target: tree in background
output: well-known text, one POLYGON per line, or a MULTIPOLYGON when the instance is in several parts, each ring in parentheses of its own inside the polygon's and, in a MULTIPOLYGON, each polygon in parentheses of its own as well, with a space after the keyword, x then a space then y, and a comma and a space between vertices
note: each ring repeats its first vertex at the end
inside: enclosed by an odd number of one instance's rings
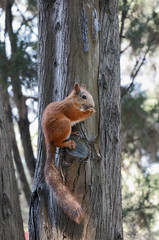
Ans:
MULTIPOLYGON (((129 83, 126 87, 122 85, 122 141, 123 163, 123 208, 125 239, 158 239, 158 229, 155 228, 158 214, 158 181, 155 174, 152 173, 151 168, 155 162, 158 162, 159 130, 158 118, 159 102, 157 91, 156 92, 156 97, 153 92, 153 98, 140 89, 139 84, 136 84, 136 80, 147 75, 153 80, 154 76, 153 72, 156 72, 157 67, 155 66, 158 64, 155 60, 158 53, 159 25, 159 16, 158 1, 134 1, 124 0, 120 2, 120 28, 121 50, 121 67, 122 71, 121 78, 121 82, 123 82, 125 78, 129 78, 129 83)), ((143 84, 146 84, 143 78, 143 84)))
POLYGON ((39 0, 39 94, 40 98, 38 155, 32 196, 30 210, 30 219, 29 223, 30 233, 30 239, 92 239, 122 239, 121 184, 121 168, 120 145, 120 88, 119 65, 119 52, 118 13, 118 5, 117 1, 109 1, 111 2, 99 1, 90 2, 80 1, 49 1, 47 2, 39 0), (69 157, 67 153, 60 154, 60 166, 64 181, 66 185, 74 194, 79 200, 85 211, 85 215, 84 222, 78 225, 73 222, 67 217, 56 203, 51 192, 47 188, 44 179, 45 148, 44 139, 41 130, 41 116, 45 107, 49 102, 63 99, 71 90, 75 81, 86 84, 88 89, 93 95, 96 105, 97 114, 79 127, 88 144, 89 152, 89 156, 86 163, 73 157, 69 157))
POLYGON ((3 91, 0 83, 0 105, 1 103, 0 110, 0 204, 1 208, 0 215, 0 239, 2 240, 11 239, 16 240, 14 239, 20 240, 24 239, 23 223, 22 220, 20 209, 19 199, 18 192, 13 163, 11 152, 11 146, 9 143, 9 138, 7 124, 6 117, 4 109, 4 103, 3 99, 5 99, 2 97, 3 91))
POLYGON ((5 26, 1 25, 0 53, 0 57, 1 83, 3 87, 3 95, 6 108, 9 125, 9 132, 14 159, 15 164, 28 205, 30 201, 30 189, 24 168, 21 159, 18 148, 14 130, 13 123, 16 121, 18 125, 22 143, 25 159, 32 179, 34 175, 35 161, 33 152, 31 140, 29 127, 30 123, 28 117, 28 107, 26 103, 27 99, 31 98, 36 99, 35 96, 26 96, 23 90, 25 87, 25 90, 33 87, 36 80, 36 58, 35 54, 36 40, 30 40, 33 38, 32 29, 33 25, 33 21, 36 16, 35 7, 32 3, 32 11, 28 8, 28 16, 30 12, 31 17, 25 17, 22 13, 20 9, 19 2, 15 4, 14 1, 8 0, 4 2, 0 2, 1 12, 1 17, 5 16, 5 26), (14 15, 13 17, 12 8, 14 6, 19 14, 17 19, 14 15), (29 31, 28 36, 26 34, 22 36, 25 31, 29 31), (14 113, 16 108, 17 114, 15 115, 14 113), (8 87, 10 90, 8 93, 8 87))

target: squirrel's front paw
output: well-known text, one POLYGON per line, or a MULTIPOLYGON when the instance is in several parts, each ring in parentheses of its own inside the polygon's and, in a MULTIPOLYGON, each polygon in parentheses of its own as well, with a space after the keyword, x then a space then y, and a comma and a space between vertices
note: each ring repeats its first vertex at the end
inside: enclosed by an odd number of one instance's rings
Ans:
POLYGON ((95 113, 96 112, 94 108, 90 108, 86 110, 88 111, 87 112, 91 115, 95 113))
POLYGON ((76 143, 72 140, 69 140, 68 142, 68 146, 67 147, 72 150, 73 149, 77 148, 76 147, 76 143))

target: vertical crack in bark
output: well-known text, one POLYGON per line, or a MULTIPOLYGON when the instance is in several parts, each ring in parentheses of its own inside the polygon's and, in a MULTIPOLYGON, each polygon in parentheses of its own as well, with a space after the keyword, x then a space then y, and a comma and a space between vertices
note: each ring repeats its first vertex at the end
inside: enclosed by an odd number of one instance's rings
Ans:
POLYGON ((38 194, 37 196, 37 190, 36 190, 32 193, 30 206, 29 221, 29 226, 30 238, 31 240, 35 240, 40 239, 37 236, 37 234, 39 230, 37 227, 38 226, 37 221, 37 212, 38 206, 37 208, 38 204, 37 198, 38 194))
POLYGON ((2 194, 2 210, 3 218, 5 221, 11 216, 13 211, 12 212, 12 207, 11 202, 6 193, 4 191, 2 194))
POLYGON ((84 49, 84 52, 88 52, 88 32, 87 19, 86 12, 83 1, 82 4, 81 20, 82 36, 82 37, 84 49))
MULTIPOLYGON (((73 182, 73 186, 72 191, 74 194, 76 187, 76 185, 78 181, 80 175, 80 171, 82 163, 80 163, 78 169, 76 177, 73 182)), ((76 161, 77 161, 77 160, 76 159, 76 161)))

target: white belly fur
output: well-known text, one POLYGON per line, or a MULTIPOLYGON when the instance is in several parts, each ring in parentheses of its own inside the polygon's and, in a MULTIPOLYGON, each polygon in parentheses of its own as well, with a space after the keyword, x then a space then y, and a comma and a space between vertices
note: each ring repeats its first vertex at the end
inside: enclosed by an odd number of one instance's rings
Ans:
POLYGON ((71 124, 73 126, 76 124, 80 122, 80 120, 76 120, 78 121, 72 121, 71 124))

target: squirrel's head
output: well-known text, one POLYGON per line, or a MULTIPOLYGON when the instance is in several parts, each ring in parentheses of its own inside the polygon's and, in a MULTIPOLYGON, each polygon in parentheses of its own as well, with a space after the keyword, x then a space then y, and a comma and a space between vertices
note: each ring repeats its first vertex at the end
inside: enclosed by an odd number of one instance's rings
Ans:
POLYGON ((79 107, 84 109, 85 110, 89 108, 94 108, 95 105, 94 102, 92 95, 86 90, 86 88, 85 84, 82 84, 81 86, 76 82, 74 85, 73 96, 76 103, 79 107))

